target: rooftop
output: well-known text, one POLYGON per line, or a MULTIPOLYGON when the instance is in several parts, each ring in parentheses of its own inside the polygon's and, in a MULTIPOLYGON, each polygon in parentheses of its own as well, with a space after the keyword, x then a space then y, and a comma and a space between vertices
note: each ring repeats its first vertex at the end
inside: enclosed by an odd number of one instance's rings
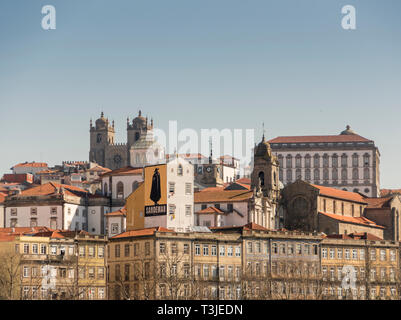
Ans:
POLYGON ((365 197, 358 193, 341 190, 334 188, 311 184, 315 188, 319 189, 320 195, 336 198, 341 199, 343 199, 360 203, 362 203, 366 204, 367 202, 365 197))
POLYGON ((335 220, 347 223, 350 223, 362 225, 372 227, 383 229, 385 229, 385 227, 378 225, 374 222, 364 217, 356 217, 344 216, 336 214, 320 212, 318 213, 321 214, 335 220))

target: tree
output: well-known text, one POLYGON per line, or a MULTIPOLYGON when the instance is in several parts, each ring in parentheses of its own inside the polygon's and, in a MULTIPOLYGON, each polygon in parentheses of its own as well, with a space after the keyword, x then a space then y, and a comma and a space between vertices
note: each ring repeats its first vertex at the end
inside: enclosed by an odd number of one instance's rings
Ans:
POLYGON ((19 300, 21 297, 21 276, 20 272, 21 262, 21 257, 18 253, 12 252, 4 252, 0 254, 0 299, 13 300, 19 300))

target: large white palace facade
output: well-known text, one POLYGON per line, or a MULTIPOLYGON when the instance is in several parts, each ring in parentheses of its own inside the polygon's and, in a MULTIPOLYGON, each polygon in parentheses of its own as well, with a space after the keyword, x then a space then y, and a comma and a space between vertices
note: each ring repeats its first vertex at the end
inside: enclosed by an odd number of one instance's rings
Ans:
POLYGON ((338 135, 314 136, 289 136, 277 137, 269 141, 273 152, 277 156, 280 165, 279 176, 280 180, 286 185, 300 179, 319 185, 329 186, 348 191, 359 192, 367 196, 374 197, 380 196, 380 173, 379 169, 380 159, 380 153, 374 142, 357 134, 348 127, 338 135))

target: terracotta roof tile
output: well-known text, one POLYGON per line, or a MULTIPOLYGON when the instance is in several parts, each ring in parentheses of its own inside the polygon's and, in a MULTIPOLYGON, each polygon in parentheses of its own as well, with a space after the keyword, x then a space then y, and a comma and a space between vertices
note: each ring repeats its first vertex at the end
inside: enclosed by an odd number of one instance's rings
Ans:
POLYGON ((341 190, 334 188, 311 184, 315 188, 319 189, 321 195, 326 196, 332 197, 340 199, 348 200, 360 203, 367 203, 365 200, 367 199, 358 193, 357 193, 341 190))
POLYGON ((365 200, 368 204, 367 208, 369 209, 372 208, 389 208, 389 203, 392 199, 393 198, 391 195, 390 197, 380 198, 365 198, 365 200))
POLYGON ((47 163, 31 162, 30 163, 26 162, 27 163, 21 163, 14 166, 13 168, 26 167, 33 167, 37 168, 44 167, 42 168, 48 167, 48 165, 47 163))
POLYGON ((88 194, 88 191, 85 190, 75 186, 58 184, 53 182, 49 182, 49 183, 28 189, 21 192, 20 196, 39 196, 55 194, 58 192, 60 193, 61 192, 61 188, 64 188, 64 192, 67 194, 75 196, 82 196, 88 194))
POLYGON ((211 207, 208 207, 204 209, 197 212, 195 213, 198 214, 225 214, 225 212, 213 206, 209 206, 211 207))
POLYGON ((350 135, 331 135, 309 136, 280 136, 275 138, 268 141, 268 143, 312 143, 335 142, 370 142, 372 141, 356 134, 350 135))
POLYGON ((148 228, 136 230, 127 231, 112 237, 109 239, 115 239, 131 237, 143 236, 154 235, 156 231, 157 232, 173 232, 175 231, 162 227, 151 227, 153 228, 148 228))
POLYGON ((394 194, 401 194, 401 189, 381 189, 380 192, 381 197, 383 197, 394 194))
POLYGON ((329 213, 319 212, 319 214, 321 214, 333 219, 344 222, 349 223, 357 224, 378 228, 385 229, 385 227, 378 225, 374 222, 364 217, 352 217, 329 213))
POLYGON ((101 175, 102 177, 115 176, 137 175, 142 175, 143 171, 143 168, 136 168, 129 166, 122 168, 110 171, 111 172, 107 172, 101 175))
POLYGON ((250 185, 251 183, 251 179, 249 178, 239 178, 241 179, 237 179, 235 182, 237 183, 246 184, 250 185))
POLYGON ((105 216, 126 216, 126 214, 127 212, 125 207, 121 209, 116 211, 105 214, 105 216))
POLYGON ((223 188, 217 189, 219 188, 212 188, 215 190, 206 190, 211 188, 207 188, 203 190, 194 193, 194 201, 195 203, 226 202, 243 202, 249 200, 253 195, 253 191, 243 190, 224 190, 223 188))

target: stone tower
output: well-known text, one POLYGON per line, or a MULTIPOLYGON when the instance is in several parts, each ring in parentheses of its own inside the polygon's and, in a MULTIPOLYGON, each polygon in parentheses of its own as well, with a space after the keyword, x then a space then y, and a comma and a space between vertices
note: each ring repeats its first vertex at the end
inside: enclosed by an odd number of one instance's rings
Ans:
POLYGON ((254 190, 260 190, 262 192, 263 196, 269 198, 273 203, 277 203, 279 198, 280 189, 279 174, 279 163, 277 158, 272 153, 270 145, 265 139, 263 134, 262 141, 255 147, 254 152, 254 165, 253 170, 251 176, 251 188, 254 190))
POLYGON ((114 122, 111 126, 108 119, 104 117, 103 111, 100 118, 96 120, 94 127, 92 124, 92 119, 90 122, 90 148, 89 161, 98 163, 101 167, 106 165, 106 152, 107 146, 114 144, 114 136, 115 138, 114 122))

